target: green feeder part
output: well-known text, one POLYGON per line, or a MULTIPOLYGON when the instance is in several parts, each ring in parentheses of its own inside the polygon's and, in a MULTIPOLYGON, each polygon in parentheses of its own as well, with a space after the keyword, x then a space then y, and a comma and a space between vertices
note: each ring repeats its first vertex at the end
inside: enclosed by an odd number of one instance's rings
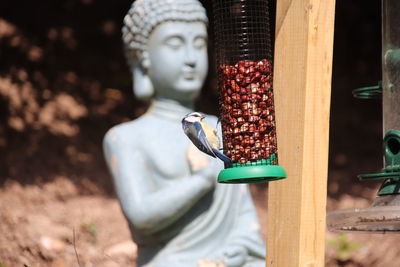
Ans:
POLYGON ((214 25, 216 60, 218 76, 218 86, 220 98, 220 114, 222 130, 224 154, 231 158, 233 164, 225 164, 225 169, 218 175, 218 183, 251 183, 271 181, 285 178, 286 174, 284 170, 278 163, 277 143, 275 121, 275 111, 273 89, 272 43, 270 30, 268 0, 263 1, 245 0, 213 0, 214 25))
POLYGON ((380 173, 357 175, 362 180, 376 180, 380 179, 384 180, 371 207, 367 208, 357 209, 341 210, 330 213, 327 218, 328 229, 335 231, 366 232, 400 232, 400 104, 400 21, 398 20, 400 8, 400 1, 396 0, 382 0, 382 17, 383 25, 382 44, 382 50, 383 80, 381 88, 371 87, 357 89, 352 92, 357 98, 374 98, 382 96, 383 104, 383 118, 385 135, 383 141, 383 150, 385 166, 380 173))
POLYGON ((352 92, 354 97, 360 99, 381 99, 382 95, 382 83, 380 80, 376 86, 373 86, 365 87, 354 89, 352 92))
POLYGON ((391 130, 385 134, 383 151, 384 150, 386 166, 382 169, 380 173, 359 175, 360 180, 378 180, 383 179, 384 181, 371 207, 368 208, 337 211, 329 214, 327 220, 329 229, 333 231, 360 231, 383 232, 400 232, 400 131, 396 130, 391 130))
POLYGON ((383 149, 384 153, 386 166, 382 169, 381 173, 371 174, 363 174, 357 176, 362 180, 378 180, 383 179, 385 180, 382 185, 378 193, 378 196, 391 195, 400 194, 400 131, 395 130, 391 130, 386 133, 384 140, 384 145, 383 149))

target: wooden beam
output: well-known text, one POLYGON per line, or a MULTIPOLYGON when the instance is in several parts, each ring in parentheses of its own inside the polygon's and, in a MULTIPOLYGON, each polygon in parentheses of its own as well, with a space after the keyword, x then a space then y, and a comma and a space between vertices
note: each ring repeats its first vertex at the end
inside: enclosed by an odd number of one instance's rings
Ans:
POLYGON ((267 246, 267 266, 273 267, 318 266, 324 266, 327 183, 330 97, 332 62, 335 0, 277 0, 276 35, 274 69, 274 85, 278 144, 279 164, 285 168, 288 177, 284 180, 269 183, 267 246))

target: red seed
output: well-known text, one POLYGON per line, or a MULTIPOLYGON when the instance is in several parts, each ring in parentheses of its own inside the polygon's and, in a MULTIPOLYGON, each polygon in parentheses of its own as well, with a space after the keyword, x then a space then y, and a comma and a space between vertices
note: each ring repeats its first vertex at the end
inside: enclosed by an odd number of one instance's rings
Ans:
POLYGON ((246 76, 245 78, 244 76, 244 83, 249 84, 251 81, 251 77, 250 76, 246 76))
POLYGON ((233 109, 231 113, 233 117, 240 117, 242 114, 242 110, 238 109, 233 109))
POLYGON ((236 109, 240 108, 241 101, 235 101, 237 102, 233 102, 231 106, 233 106, 231 107, 236 109))
POLYGON ((267 107, 267 106, 266 102, 261 101, 261 102, 258 103, 258 106, 262 109, 266 109, 267 107))
POLYGON ((250 108, 251 104, 252 103, 247 102, 243 102, 241 105, 242 110, 245 111, 246 111, 250 108))
POLYGON ((261 99, 263 102, 269 100, 269 97, 265 94, 263 94, 261 98, 261 99))
POLYGON ((245 120, 241 117, 237 118, 237 120, 238 123, 243 123, 244 121, 245 120))
POLYGON ((236 67, 241 66, 245 66, 246 65, 246 61, 245 61, 241 60, 243 61, 238 61, 238 63, 234 66, 236 67))
POLYGON ((239 163, 245 164, 243 163, 246 163, 248 161, 245 157, 243 157, 239 159, 239 163))
POLYGON ((264 91, 263 87, 261 87, 257 89, 257 94, 261 95, 265 92, 264 91))
POLYGON ((258 122, 258 123, 260 126, 265 125, 267 121, 264 119, 260 119, 258 122))
POLYGON ((268 116, 268 115, 272 113, 271 112, 270 108, 269 108, 262 110, 262 117, 264 117, 264 118, 268 116))
POLYGON ((251 122, 255 122, 259 120, 259 116, 249 116, 248 121, 251 122))
POLYGON ((260 80, 261 77, 261 73, 257 71, 258 72, 254 72, 252 79, 252 83, 253 82, 260 80))
POLYGON ((243 140, 243 136, 241 135, 237 135, 239 136, 235 136, 234 139, 235 140, 242 141, 243 140))
POLYGON ((250 130, 249 129, 249 123, 245 122, 247 123, 245 123, 240 127, 240 131, 243 132, 250 130))
POLYGON ((259 83, 251 83, 250 85, 250 89, 252 90, 249 90, 253 93, 257 93, 259 88, 260 88, 260 87, 259 83))
POLYGON ((249 143, 250 145, 254 145, 255 141, 253 137, 250 137, 249 139, 249 143))
POLYGON ((241 83, 244 77, 245 76, 241 73, 239 73, 234 77, 236 78, 236 82, 241 83))
POLYGON ((239 101, 240 99, 240 95, 236 93, 232 94, 232 98, 231 96, 232 101, 239 101))

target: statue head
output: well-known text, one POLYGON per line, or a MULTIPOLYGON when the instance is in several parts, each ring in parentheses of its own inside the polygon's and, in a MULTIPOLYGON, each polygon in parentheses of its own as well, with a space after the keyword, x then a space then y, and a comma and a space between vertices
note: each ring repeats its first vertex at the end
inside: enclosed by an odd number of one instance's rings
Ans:
POLYGON ((197 0, 135 0, 124 20, 124 25, 122 29, 127 59, 133 73, 134 87, 135 94, 139 99, 146 100, 154 96, 173 99, 181 102, 192 101, 198 95, 203 84, 208 70, 207 43, 207 33, 206 26, 208 21, 206 15, 205 10, 197 0))

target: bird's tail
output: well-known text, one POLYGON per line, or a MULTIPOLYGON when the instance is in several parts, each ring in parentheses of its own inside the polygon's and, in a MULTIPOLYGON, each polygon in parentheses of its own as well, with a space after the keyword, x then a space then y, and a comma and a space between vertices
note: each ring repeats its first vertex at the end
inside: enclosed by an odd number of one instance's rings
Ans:
POLYGON ((218 150, 214 148, 212 149, 215 155, 226 164, 232 164, 232 160, 227 156, 222 153, 218 150))

